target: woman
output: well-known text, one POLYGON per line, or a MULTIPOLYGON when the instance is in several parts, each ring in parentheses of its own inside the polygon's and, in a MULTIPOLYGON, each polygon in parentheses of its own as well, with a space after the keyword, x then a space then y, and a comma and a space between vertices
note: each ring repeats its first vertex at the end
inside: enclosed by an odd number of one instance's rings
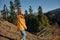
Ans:
POLYGON ((18 9, 18 16, 17 14, 18 21, 17 25, 18 27, 18 31, 20 31, 22 36, 22 39, 20 40, 26 40, 26 36, 25 29, 27 29, 25 19, 22 13, 22 10, 20 9, 18 9))

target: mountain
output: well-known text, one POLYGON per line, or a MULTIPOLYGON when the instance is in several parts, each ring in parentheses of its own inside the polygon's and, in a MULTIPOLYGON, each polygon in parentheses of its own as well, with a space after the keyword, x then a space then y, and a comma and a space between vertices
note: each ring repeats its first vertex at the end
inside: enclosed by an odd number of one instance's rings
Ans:
POLYGON ((46 14, 60 14, 60 8, 59 8, 46 12, 46 14))
POLYGON ((57 24, 60 25, 60 8, 58 8, 50 11, 49 11, 46 13, 45 14, 48 18, 49 19, 51 24, 59 23, 57 24))

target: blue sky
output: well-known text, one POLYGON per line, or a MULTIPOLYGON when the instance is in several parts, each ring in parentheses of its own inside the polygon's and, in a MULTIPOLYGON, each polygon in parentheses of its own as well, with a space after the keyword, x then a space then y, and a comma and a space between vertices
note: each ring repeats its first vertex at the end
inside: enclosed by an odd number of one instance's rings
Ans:
MULTIPOLYGON (((60 8, 60 0, 20 0, 21 2, 21 6, 23 7, 21 7, 23 11, 27 9, 28 11, 30 4, 32 6, 33 12, 37 12, 37 10, 39 5, 42 6, 43 12, 47 12, 54 9, 59 8, 60 8)), ((0 0, 0 10, 2 10, 5 3, 6 5, 8 8, 8 10, 10 6, 10 2, 9 1, 11 0, 0 0)), ((13 0, 12 0, 13 2, 15 1, 13 0)))

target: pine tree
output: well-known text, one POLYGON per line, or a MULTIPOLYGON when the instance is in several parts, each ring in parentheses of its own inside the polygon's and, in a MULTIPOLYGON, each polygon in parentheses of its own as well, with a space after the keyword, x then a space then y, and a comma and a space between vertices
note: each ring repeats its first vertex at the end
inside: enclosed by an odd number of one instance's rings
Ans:
POLYGON ((47 17, 45 16, 47 15, 41 14, 40 17, 40 26, 43 27, 49 27, 50 25, 49 26, 49 21, 47 17))
POLYGON ((28 15, 28 11, 26 9, 25 12, 24 16, 27 16, 28 15))
POLYGON ((10 5, 12 5, 10 7, 11 11, 15 10, 15 7, 12 1, 10 1, 10 5))
POLYGON ((38 8, 38 13, 39 15, 42 14, 42 7, 40 5, 38 8))
POLYGON ((10 14, 9 21, 14 24, 18 23, 17 22, 16 14, 14 10, 15 10, 15 7, 12 1, 10 1, 10 14))
POLYGON ((41 14, 44 13, 42 11, 42 7, 40 5, 38 8, 38 18, 40 22, 41 18, 41 14))
POLYGON ((1 12, 3 16, 4 19, 7 20, 8 20, 8 9, 6 5, 4 4, 3 10, 1 12))
POLYGON ((33 7, 29 6, 29 13, 32 14, 33 12, 32 8, 33 7))
POLYGON ((50 24, 49 24, 49 21, 46 15, 44 15, 44 13, 42 12, 42 9, 40 5, 38 9, 39 29, 41 31, 42 29, 44 32, 48 30, 49 32, 48 32, 49 33, 50 31, 49 30, 52 30, 50 29, 50 24), (44 31, 44 30, 46 30, 44 31), (46 29, 45 29, 46 28, 46 29))
POLYGON ((20 0, 16 0, 14 1, 16 9, 20 9, 21 7, 21 5, 20 0))
POLYGON ((38 19, 35 15, 31 14, 28 14, 26 17, 26 24, 28 29, 26 30, 32 33, 37 33, 38 31, 38 19))
POLYGON ((46 36, 48 35, 48 36, 52 34, 53 30, 50 25, 49 22, 48 18, 45 16, 47 15, 41 14, 41 20, 39 22, 39 26, 40 24, 39 28, 40 32, 40 36, 43 36, 41 35, 46 36))

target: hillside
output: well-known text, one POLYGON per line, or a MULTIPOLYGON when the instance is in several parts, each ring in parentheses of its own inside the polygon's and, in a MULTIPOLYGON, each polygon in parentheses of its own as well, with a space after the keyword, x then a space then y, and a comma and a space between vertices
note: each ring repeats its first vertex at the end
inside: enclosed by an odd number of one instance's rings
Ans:
POLYGON ((44 14, 49 18, 50 22, 50 23, 55 24, 56 22, 59 26, 60 24, 60 8, 59 8, 49 11, 46 13, 44 14))
MULTIPOLYGON (((17 31, 17 27, 14 25, 2 19, 0 19, 0 40, 20 40, 21 36, 21 34, 17 31)), ((27 34, 27 40, 59 40, 60 38, 60 36, 47 36, 42 37, 34 35, 28 32, 26 32, 27 34)), ((60 31, 57 30, 57 33, 55 33, 56 35, 59 31, 60 32, 60 31)), ((58 34, 60 35, 60 33, 58 34)), ((55 31, 56 31, 56 30, 55 29, 55 31)))
POLYGON ((60 8, 58 8, 53 10, 52 10, 45 13, 45 15, 49 16, 47 17, 52 16, 60 16, 60 8))
MULTIPOLYGON (((21 35, 20 34, 17 30, 17 27, 14 25, 4 20, 0 20, 0 40, 20 40, 21 35), (20 36, 19 37, 19 35, 20 35, 20 36)), ((27 40, 40 40, 40 38, 28 32, 26 32, 27 34, 27 40)))

